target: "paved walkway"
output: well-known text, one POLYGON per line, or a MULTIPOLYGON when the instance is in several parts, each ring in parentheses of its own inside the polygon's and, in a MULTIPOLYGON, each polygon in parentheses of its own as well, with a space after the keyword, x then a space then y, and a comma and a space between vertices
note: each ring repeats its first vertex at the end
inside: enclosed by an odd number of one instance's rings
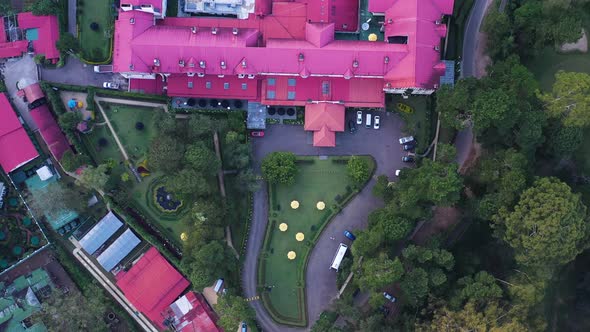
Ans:
MULTIPOLYGON (((260 162, 268 154, 275 151, 289 151, 299 155, 353 155, 370 154, 376 159, 377 167, 374 178, 368 184, 325 228, 310 254, 306 275, 306 291, 308 318, 310 326, 338 295, 336 284, 336 273, 328 268, 340 242, 351 244, 343 235, 343 230, 356 230, 366 228, 368 213, 383 205, 382 201, 371 194, 377 175, 385 174, 391 177, 396 170, 407 165, 401 162, 402 151, 400 145, 395 141, 401 136, 402 120, 392 113, 381 113, 381 130, 367 129, 361 126, 355 134, 343 133, 337 135, 337 148, 316 148, 311 145, 311 134, 304 131, 302 126, 277 125, 269 126, 263 138, 253 140, 253 149, 257 172, 259 172, 260 162)), ((268 200, 266 186, 261 186, 261 189, 254 193, 254 200, 252 226, 250 230, 243 273, 243 286, 246 299, 257 296, 257 278, 258 260, 268 220, 268 200)), ((285 331, 300 331, 308 329, 291 328, 275 323, 259 300, 248 302, 256 311, 258 321, 264 332, 285 331)), ((348 112, 346 121, 354 118, 355 114, 348 112)))
POLYGON ((142 101, 130 99, 124 99, 105 97, 96 96, 94 101, 98 102, 101 101, 109 103, 121 104, 137 106, 150 107, 158 108, 158 107, 162 108, 167 112, 168 112, 168 108, 167 104, 163 103, 152 102, 142 101))
POLYGON ((82 250, 78 241, 70 236, 70 240, 75 246, 73 253, 76 258, 109 293, 129 314, 145 331, 155 332, 159 331, 148 319, 131 304, 125 296, 109 279, 102 271, 100 268, 96 266, 84 251, 82 250))
POLYGON ((68 32, 77 38, 77 0, 68 0, 68 32))

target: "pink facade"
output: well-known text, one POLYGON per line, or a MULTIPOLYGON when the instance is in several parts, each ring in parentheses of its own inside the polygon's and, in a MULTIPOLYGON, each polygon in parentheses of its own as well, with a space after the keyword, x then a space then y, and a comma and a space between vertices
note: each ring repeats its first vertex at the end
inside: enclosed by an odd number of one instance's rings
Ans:
POLYGON ((133 79, 154 79, 163 81, 162 87, 170 96, 241 99, 260 102, 266 105, 305 105, 323 102, 338 103, 347 107, 384 107, 384 93, 402 93, 409 89, 419 94, 430 94, 438 87, 437 83, 445 68, 440 55, 441 40, 446 34, 446 27, 442 22, 443 15, 451 14, 454 0, 393 0, 385 1, 369 0, 369 9, 383 13, 383 41, 335 40, 335 31, 358 31, 358 0, 328 0, 322 1, 300 0, 289 2, 260 0, 255 4, 260 7, 246 20, 208 17, 172 18, 156 21, 151 14, 137 11, 121 12, 115 26, 114 71, 133 79))

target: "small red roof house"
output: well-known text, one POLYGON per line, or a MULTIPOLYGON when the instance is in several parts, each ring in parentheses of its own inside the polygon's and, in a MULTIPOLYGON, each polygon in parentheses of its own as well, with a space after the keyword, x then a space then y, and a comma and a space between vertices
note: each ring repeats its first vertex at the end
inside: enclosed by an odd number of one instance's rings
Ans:
POLYGON ((183 332, 222 332, 224 331, 215 324, 218 318, 212 309, 201 294, 190 291, 169 306, 162 314, 165 319, 165 325, 174 327, 174 331, 183 332))
MULTIPOLYGON (((136 10, 121 10, 115 26, 113 70, 130 79, 130 84, 138 90, 143 88, 135 80, 150 80, 153 84, 146 84, 143 90, 164 92, 170 96, 239 99, 279 106, 304 106, 324 103, 339 104, 343 107, 384 108, 386 93, 429 95, 436 90, 446 67, 441 58, 441 41, 446 35, 447 29, 443 17, 452 14, 454 0, 369 0, 368 10, 379 15, 372 24, 380 36, 378 41, 337 39, 337 32, 359 32, 359 0, 256 0, 254 9, 245 19, 209 17, 178 17, 155 20, 153 13, 136 10)), ((334 146, 336 125, 329 115, 316 116, 325 113, 312 106, 310 112, 311 118, 305 117, 305 129, 314 131, 314 146, 334 146), (318 127, 323 120, 326 124, 318 127)), ((338 127, 344 128, 344 116, 341 123, 338 127)))
POLYGON ((39 156, 37 151, 14 111, 9 101, 4 93, 0 93, 0 165, 6 173, 11 172, 39 156))
MULTIPOLYGON (((37 126, 42 138, 48 147, 53 157, 58 161, 60 160, 64 153, 70 149, 70 143, 62 132, 59 126, 50 111, 46 103, 41 103, 39 106, 34 108, 29 111, 33 120, 37 126)), ((24 88, 23 90, 29 104, 41 99, 46 98, 38 83, 35 83, 24 88)))
POLYGON ((341 104, 325 103, 318 103, 314 104, 308 104, 305 109, 305 122, 304 129, 307 131, 313 131, 313 145, 319 147, 336 147, 336 142, 335 133, 344 131, 345 106, 341 104))
POLYGON ((131 303, 161 329, 165 329, 163 311, 176 300, 189 285, 189 282, 160 254, 156 248, 152 247, 127 271, 122 271, 118 273, 116 277, 117 281, 116 283, 131 303))
POLYGON ((11 41, 6 39, 5 22, 5 18, 0 17, 0 58, 17 57, 28 51, 29 42, 32 42, 32 48, 36 54, 43 54, 45 58, 50 60, 54 63, 58 61, 60 54, 56 47, 56 43, 59 39, 59 30, 58 21, 56 16, 36 16, 29 12, 17 14, 17 19, 18 29, 25 31, 28 30, 34 30, 34 32, 29 34, 23 31, 23 35, 29 40, 19 40, 11 41))

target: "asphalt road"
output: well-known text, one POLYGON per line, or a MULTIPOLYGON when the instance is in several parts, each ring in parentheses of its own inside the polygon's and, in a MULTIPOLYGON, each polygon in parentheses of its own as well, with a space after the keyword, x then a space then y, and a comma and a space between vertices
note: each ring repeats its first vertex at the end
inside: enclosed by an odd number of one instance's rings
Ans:
MULTIPOLYGON (((371 191, 377 175, 386 174, 392 177, 395 170, 408 165, 401 162, 402 151, 400 145, 395 141, 401 136, 402 120, 392 113, 381 113, 381 130, 366 129, 360 125, 356 134, 345 133, 338 134, 336 148, 316 148, 311 145, 311 133, 305 132, 301 126, 274 125, 267 128, 264 138, 253 140, 253 150, 257 171, 259 171, 259 162, 268 154, 275 151, 289 151, 299 155, 352 155, 369 154, 375 158, 377 165, 375 175, 369 183, 330 223, 324 230, 311 253, 306 274, 306 290, 308 317, 310 326, 337 296, 336 273, 328 268, 340 241, 351 244, 343 235, 344 230, 354 230, 366 228, 368 214, 383 204, 379 199, 373 197, 371 191), (333 235, 337 240, 329 240, 333 235)), ((266 229, 268 217, 268 203, 266 187, 262 187, 254 196, 253 219, 249 236, 243 273, 243 285, 246 298, 257 296, 257 261, 266 229)), ((257 300, 249 303, 257 312, 257 319, 264 332, 285 331, 300 331, 305 329, 291 328, 275 323, 269 315, 261 302, 257 300)), ((347 120, 355 116, 355 112, 347 112, 347 120)))
POLYGON ((126 90, 127 83, 119 74, 107 73, 95 73, 92 65, 86 65, 76 58, 71 56, 68 56, 64 67, 56 69, 39 68, 41 80, 65 84, 85 86, 92 86, 101 87, 104 82, 116 82, 122 85, 121 89, 126 90))
POLYGON ((77 37, 77 19, 76 15, 77 7, 77 0, 68 0, 68 32, 74 36, 75 37, 77 37))
MULTIPOLYGON (((477 76, 476 65, 477 50, 480 40, 480 29, 488 6, 493 3, 493 0, 476 0, 473 6, 466 25, 463 44, 461 74, 461 78, 477 76)), ((458 132, 457 136, 455 140, 455 144, 457 151, 457 156, 456 160, 460 167, 461 167, 468 157, 473 143, 474 138, 472 126, 468 127, 458 132)), ((506 2, 503 0, 503 5, 506 2)))

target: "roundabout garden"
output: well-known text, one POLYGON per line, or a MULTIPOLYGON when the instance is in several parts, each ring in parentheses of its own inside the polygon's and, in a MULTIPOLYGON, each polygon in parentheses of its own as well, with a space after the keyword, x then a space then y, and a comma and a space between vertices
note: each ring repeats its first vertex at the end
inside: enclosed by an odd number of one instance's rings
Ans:
MULTIPOLYGON (((300 326, 307 326, 307 317, 305 293, 305 273, 308 257, 323 229, 330 221, 362 188, 364 184, 358 185, 348 176, 347 163, 350 157, 331 157, 327 158, 309 157, 297 157, 297 172, 294 183, 290 185, 280 184, 269 184, 269 220, 259 261, 258 283, 263 303, 273 318, 281 324, 300 326)), ((375 163, 370 156, 359 157, 369 166, 369 176, 375 168, 375 163)))

